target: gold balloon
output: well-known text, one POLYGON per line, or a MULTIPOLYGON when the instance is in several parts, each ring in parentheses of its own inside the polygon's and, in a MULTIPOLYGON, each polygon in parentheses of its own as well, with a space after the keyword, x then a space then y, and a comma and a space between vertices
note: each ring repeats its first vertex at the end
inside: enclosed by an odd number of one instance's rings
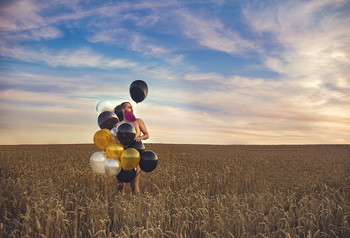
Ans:
POLYGON ((112 144, 114 140, 113 136, 111 135, 109 130, 107 129, 102 129, 98 131, 97 131, 94 136, 93 140, 95 145, 102 150, 106 150, 110 144, 112 144))
POLYGON ((140 154, 137 149, 132 148, 128 148, 122 152, 121 157, 121 166, 123 170, 131 170, 133 169, 139 164, 140 160, 140 154))
POLYGON ((106 150, 107 156, 109 158, 114 158, 120 160, 121 155, 124 150, 124 146, 118 142, 112 142, 114 143, 110 144, 106 150))

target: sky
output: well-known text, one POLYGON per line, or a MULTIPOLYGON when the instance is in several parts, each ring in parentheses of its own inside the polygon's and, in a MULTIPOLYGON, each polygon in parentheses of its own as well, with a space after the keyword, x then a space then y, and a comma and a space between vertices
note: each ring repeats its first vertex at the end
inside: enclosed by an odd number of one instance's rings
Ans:
POLYGON ((234 0, 182 1, 171 0, 157 1, 99 1, 65 0, 38 1, 34 0, 1 0, 0 7, 0 144, 54 144, 93 143, 93 135, 98 130, 96 105, 101 101, 110 101, 116 106, 125 101, 129 101, 133 104, 135 115, 143 119, 150 134, 149 143, 206 144, 350 144, 350 0, 238 1, 234 0), (129 86, 135 80, 144 80, 149 88, 147 98, 139 104, 134 103, 129 94, 129 86))

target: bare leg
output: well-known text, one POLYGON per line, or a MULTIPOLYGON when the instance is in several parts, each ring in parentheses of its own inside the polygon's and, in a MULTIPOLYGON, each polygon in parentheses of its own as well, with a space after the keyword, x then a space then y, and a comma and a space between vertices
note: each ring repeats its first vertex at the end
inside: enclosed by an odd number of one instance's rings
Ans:
POLYGON ((140 194, 139 183, 139 176, 140 170, 141 170, 139 166, 137 166, 137 172, 136 170, 137 175, 134 180, 130 182, 130 184, 133 195, 138 195, 140 194))
POLYGON ((124 183, 119 181, 117 178, 117 194, 123 194, 124 192, 124 183))

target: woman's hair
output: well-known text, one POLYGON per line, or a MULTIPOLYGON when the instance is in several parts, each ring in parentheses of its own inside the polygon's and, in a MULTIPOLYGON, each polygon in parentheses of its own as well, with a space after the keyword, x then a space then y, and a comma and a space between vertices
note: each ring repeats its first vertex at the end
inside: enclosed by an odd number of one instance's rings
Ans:
POLYGON ((121 105, 121 109, 125 109, 127 104, 129 103, 130 105, 130 102, 123 102, 121 105))

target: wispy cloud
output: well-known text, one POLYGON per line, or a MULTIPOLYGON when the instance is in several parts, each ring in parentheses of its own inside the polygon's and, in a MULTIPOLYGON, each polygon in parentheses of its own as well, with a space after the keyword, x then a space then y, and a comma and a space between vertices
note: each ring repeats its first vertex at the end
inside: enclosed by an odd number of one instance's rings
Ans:
POLYGON ((63 76, 56 76, 44 74, 36 74, 24 72, 15 72, 0 77, 1 83, 1 87, 0 91, 1 95, 1 100, 5 100, 11 103, 16 104, 16 103, 23 104, 27 102, 33 102, 37 104, 41 102, 49 103, 53 105, 70 106, 70 100, 85 99, 100 100, 107 98, 128 98, 128 82, 123 82, 120 78, 125 76, 119 74, 105 75, 103 77, 113 77, 113 80, 108 80, 102 81, 94 75, 85 74, 71 77, 63 76), (68 103, 63 103, 59 101, 54 101, 57 99, 62 100, 68 103), (50 101, 51 97, 56 98, 50 101), (46 95, 52 95, 49 97, 46 95))
POLYGON ((242 38, 234 29, 225 27, 218 19, 200 17, 195 15, 191 13, 186 9, 181 9, 176 12, 176 16, 179 23, 181 24, 184 34, 191 39, 195 40, 202 46, 207 47, 207 48, 224 52, 231 54, 236 53, 240 53, 248 49, 253 49, 257 47, 249 40, 242 38))
POLYGON ((0 9, 0 29, 3 31, 14 31, 30 29, 40 26, 45 25, 44 19, 38 14, 40 9, 37 5, 32 3, 31 1, 27 1, 23 0, 24 1, 17 1, 12 4, 5 3, 0 9))
MULTIPOLYGON (((253 141, 260 136, 266 138, 266 143, 276 143, 283 138, 291 143, 312 141, 311 135, 316 136, 319 142, 328 141, 327 135, 332 135, 334 143, 342 143, 347 140, 349 129, 346 125, 350 124, 349 97, 342 93, 323 87, 316 91, 295 84, 291 81, 282 81, 232 76, 226 77, 220 74, 210 73, 208 74, 195 74, 187 75, 183 78, 196 82, 197 87, 205 90, 197 91, 195 95, 179 93, 178 98, 185 98, 187 105, 195 105, 192 110, 199 110, 208 117, 204 128, 216 127, 211 132, 219 130, 223 141, 237 138, 223 131, 229 131, 253 141), (243 136, 244 132, 251 136, 243 136), (207 84, 207 87, 202 87, 202 84, 207 84)), ((170 95, 176 96, 176 92, 170 95)))
POLYGON ((65 141, 71 143, 92 142, 92 136, 99 128, 97 124, 97 118, 98 114, 95 110, 96 105, 100 100, 112 98, 116 104, 129 97, 127 93, 128 85, 111 81, 102 82, 95 78, 89 76, 81 77, 67 77, 13 72, 10 76, 1 76, 0 104, 0 108, 2 112, 0 116, 0 132, 5 135, 10 134, 13 136, 7 137, 1 137, 0 144, 35 143, 57 143, 58 138, 66 138, 65 141))
POLYGON ((295 83, 299 82, 301 86, 318 88, 327 82, 337 86, 342 85, 347 87, 349 80, 348 75, 349 71, 344 69, 350 61, 350 34, 348 30, 350 23, 350 18, 343 6, 347 5, 347 1, 294 1, 293 3, 289 2, 278 2, 276 8, 267 3, 261 3, 258 5, 249 5, 243 12, 254 30, 259 33, 268 33, 272 35, 276 43, 280 45, 280 50, 271 53, 266 56, 266 66, 271 69, 282 74, 287 78, 293 80, 298 79, 295 83))
MULTIPOLYGON (((25 51, 20 49, 18 45, 20 41, 31 40, 38 41, 42 39, 47 40, 51 40, 63 37, 64 33, 60 30, 58 26, 75 27, 76 24, 83 25, 87 25, 86 29, 91 32, 87 36, 88 40, 93 43, 108 43, 126 47, 146 57, 155 57, 171 64, 177 64, 183 61, 184 55, 175 53, 176 48, 161 46, 159 42, 152 38, 143 34, 141 29, 148 29, 159 20, 159 16, 156 14, 141 15, 135 11, 144 11, 149 10, 156 11, 174 5, 174 3, 166 2, 142 2, 130 4, 126 2, 108 3, 102 4, 96 8, 85 8, 77 7, 78 3, 65 1, 61 2, 52 2, 49 4, 40 4, 34 1, 28 1, 25 0, 7 4, 1 9, 0 24, 2 39, 1 45, 6 45, 6 48, 17 48, 17 51, 25 51), (65 14, 55 14, 46 16, 45 12, 50 11, 53 5, 66 9, 65 14), (127 29, 122 26, 129 25, 129 21, 133 23, 133 28, 127 29), (101 19, 98 23, 90 17, 97 17, 101 19), (15 14, 19 12, 24 14, 15 14)), ((74 58, 74 52, 67 56, 68 53, 62 52, 62 58, 74 58)), ((1 49, 3 55, 13 57, 14 53, 10 53, 4 49, 1 49)), ((95 54, 86 65, 95 65, 92 61, 98 58, 95 54)), ((87 52, 82 52, 83 56, 87 52)), ((28 52, 27 55, 32 53, 28 52)))
POLYGON ((103 3, 61 0, 47 2, 23 1, 5 2, 0 9, 0 53, 4 62, 1 74, 0 107, 2 111, 0 132, 7 135, 15 133, 11 140, 4 140, 0 143, 30 143, 30 136, 37 135, 36 143, 55 142, 56 137, 64 138, 68 132, 75 138, 69 142, 91 141, 92 134, 97 130, 95 106, 98 101, 106 98, 118 103, 129 99, 128 86, 134 79, 144 79, 149 85, 148 99, 135 108, 136 115, 144 119, 151 134, 150 142, 201 143, 257 143, 261 144, 280 143, 346 143, 350 141, 349 121, 350 115, 350 70, 348 66, 350 62, 350 18, 347 12, 348 1, 301 1, 245 2, 243 7, 234 9, 242 14, 228 16, 225 1, 211 1, 203 6, 196 2, 165 1, 149 2, 108 1, 103 3), (233 71, 241 66, 249 70, 242 72, 233 71), (259 76, 260 70, 268 73, 259 76), (44 132, 38 134, 38 128, 44 132), (270 73, 278 76, 269 77, 270 73))
POLYGON ((68 50, 55 51, 43 48, 39 51, 25 48, 20 46, 9 48, 5 46, 1 45, 0 50, 1 55, 5 57, 10 57, 15 59, 19 59, 23 61, 45 63, 51 66, 56 67, 60 66, 69 67, 82 67, 105 68, 135 68, 138 64, 134 62, 124 59, 119 59, 104 57, 103 55, 93 52, 90 47, 85 47, 78 49, 72 50, 68 50))
POLYGON ((169 63, 174 64, 180 63, 184 59, 185 55, 175 53, 176 49, 167 48, 160 46, 155 43, 152 43, 153 40, 139 33, 122 28, 117 29, 103 30, 93 35, 88 38, 90 42, 98 43, 98 42, 114 44, 121 46, 126 47, 136 52, 138 52, 142 55, 148 57, 154 57, 162 60, 169 63))
MULTIPOLYGON (((238 143, 277 144, 282 142, 294 144, 309 143, 313 141, 318 141, 315 143, 325 143, 328 141, 333 141, 333 143, 343 143, 349 139, 349 128, 345 127, 343 122, 317 120, 316 116, 306 121, 302 117, 308 113, 301 114, 299 120, 297 117, 291 118, 283 118, 280 114, 285 114, 286 111, 277 112, 274 106, 268 107, 261 104, 256 105, 254 109, 248 105, 243 105, 248 101, 245 100, 234 107, 226 107, 222 112, 203 111, 196 109, 190 111, 180 108, 150 104, 145 103, 136 111, 136 115, 140 115, 148 124, 149 130, 154 133, 150 136, 156 141, 160 141, 174 143, 203 143, 226 144, 238 143), (264 110, 270 109, 270 112, 264 110)), ((217 105, 220 108, 224 108, 228 104, 223 104, 221 99, 217 105)), ((205 96, 200 95, 200 98, 205 98, 205 96)), ((210 94, 210 99, 214 96, 210 94)), ((225 94, 224 98, 228 99, 225 94)))
MULTIPOLYGON (((325 140, 325 134, 333 134, 332 140, 341 142, 341 138, 349 138, 344 133, 350 131, 344 124, 349 124, 350 100, 348 93, 350 89, 350 70, 346 68, 350 61, 350 34, 348 30, 350 23, 350 18, 345 9, 347 1, 296 1, 292 2, 278 2, 275 8, 268 3, 262 2, 257 5, 250 5, 244 9, 244 13, 252 27, 258 34, 269 34, 279 47, 265 56, 265 64, 268 68, 281 74, 278 88, 266 88, 268 84, 260 85, 264 90, 268 90, 274 97, 272 107, 276 113, 276 119, 285 120, 293 127, 296 120, 308 122, 312 132, 325 140)), ((260 90, 254 88, 254 93, 259 95, 260 90)), ((261 112, 265 112, 264 107, 260 105, 261 112)), ((269 113, 263 117, 267 118, 272 115, 269 113)), ((258 115, 258 109, 254 114, 258 115)), ((287 123, 282 121, 281 125, 287 123)))
POLYGON ((8 45, 13 45, 19 42, 26 40, 33 40, 38 41, 42 39, 47 40, 54 39, 62 37, 64 33, 57 28, 48 21, 48 19, 42 16, 42 12, 44 8, 45 4, 40 4, 34 1, 23 0, 14 2, 4 3, 0 10, 0 33, 3 41, 8 45))

